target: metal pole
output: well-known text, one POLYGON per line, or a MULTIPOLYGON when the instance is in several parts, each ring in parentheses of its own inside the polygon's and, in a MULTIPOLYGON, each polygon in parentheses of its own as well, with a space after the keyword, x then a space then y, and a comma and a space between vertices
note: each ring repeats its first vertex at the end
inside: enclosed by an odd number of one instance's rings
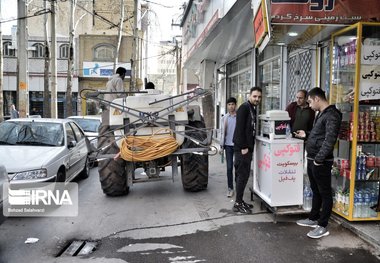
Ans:
POLYGON ((28 74, 28 53, 27 49, 28 43, 27 20, 25 19, 27 12, 27 6, 26 1, 22 0, 18 0, 18 17, 17 38, 18 36, 17 47, 18 54, 17 57, 17 64, 18 84, 17 88, 18 100, 18 104, 17 106, 21 117, 27 117, 29 114, 29 97, 28 74))
POLYGON ((51 118, 57 118, 58 116, 57 103, 57 68, 56 47, 57 42, 56 37, 56 0, 51 0, 51 118))
MULTIPOLYGON (((3 108, 4 110, 3 104, 4 106, 3 91, 3 48, 0 48, 0 121, 1 123, 4 119, 4 113, 3 108)), ((2 26, 0 22, 0 47, 3 47, 2 36, 2 26)), ((0 15, 1 13, 1 0, 0 2, 0 15)))
POLYGON ((137 90, 136 87, 136 68, 137 60, 137 39, 138 35, 137 26, 137 16, 138 0, 135 0, 134 3, 134 8, 133 15, 134 19, 133 26, 133 37, 132 50, 131 69, 131 73, 130 90, 135 91, 133 90, 137 90))

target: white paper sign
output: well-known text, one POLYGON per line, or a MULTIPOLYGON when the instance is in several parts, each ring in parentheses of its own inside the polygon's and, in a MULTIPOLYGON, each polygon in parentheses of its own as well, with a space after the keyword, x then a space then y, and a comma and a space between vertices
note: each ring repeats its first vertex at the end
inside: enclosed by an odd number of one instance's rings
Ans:
POLYGON ((367 45, 363 45, 362 47, 361 58, 361 64, 364 65, 380 65, 380 46, 367 45))
POLYGON ((375 100, 380 99, 380 81, 376 82, 365 81, 361 81, 360 86, 359 100, 375 100))

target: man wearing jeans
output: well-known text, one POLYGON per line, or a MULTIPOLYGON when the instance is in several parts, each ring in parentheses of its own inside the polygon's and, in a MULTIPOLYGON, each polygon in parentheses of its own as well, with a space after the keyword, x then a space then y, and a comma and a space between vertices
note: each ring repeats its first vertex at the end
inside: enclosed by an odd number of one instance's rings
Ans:
POLYGON ((307 170, 311 188, 313 192, 312 207, 309 218, 302 220, 298 220, 296 224, 315 228, 306 235, 311 238, 320 238, 329 235, 329 231, 327 229, 328 221, 330 217, 333 205, 331 185, 331 170, 333 163, 333 150, 339 134, 342 117, 341 112, 333 105, 329 105, 323 90, 319 88, 313 88, 308 95, 308 100, 310 107, 318 113, 315 119, 314 126, 309 134, 302 130, 298 130, 295 136, 301 138, 307 137, 306 147, 308 166, 307 170))
POLYGON ((220 144, 221 150, 225 150, 227 167, 227 182, 228 188, 227 193, 227 197, 232 197, 234 193, 233 189, 233 158, 234 154, 233 145, 234 147, 233 138, 234 132, 236 124, 236 105, 237 101, 234 97, 230 97, 227 101, 227 107, 228 113, 223 116, 221 120, 221 135, 220 144))

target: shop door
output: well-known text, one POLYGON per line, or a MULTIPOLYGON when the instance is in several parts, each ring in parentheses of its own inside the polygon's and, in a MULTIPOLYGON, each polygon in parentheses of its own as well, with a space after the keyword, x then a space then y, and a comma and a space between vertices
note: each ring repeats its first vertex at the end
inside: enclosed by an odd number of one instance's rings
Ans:
POLYGON ((297 51, 290 53, 289 57, 288 70, 289 73, 288 78, 288 83, 289 83, 287 92, 288 96, 288 103, 295 101, 297 90, 303 89, 310 90, 312 87, 312 54, 310 50, 304 51, 297 51))

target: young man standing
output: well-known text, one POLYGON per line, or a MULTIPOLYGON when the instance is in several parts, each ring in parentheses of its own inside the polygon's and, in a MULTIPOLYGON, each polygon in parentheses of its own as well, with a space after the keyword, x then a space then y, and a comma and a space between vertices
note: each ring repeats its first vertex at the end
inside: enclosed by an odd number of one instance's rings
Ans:
POLYGON ((237 101, 233 96, 227 100, 227 109, 228 113, 223 116, 221 120, 221 135, 220 144, 221 150, 225 150, 227 167, 227 182, 228 188, 227 193, 227 197, 232 197, 234 193, 233 182, 233 167, 234 145, 233 140, 234 132, 236 124, 236 105, 237 101))
POLYGON ((250 94, 247 101, 240 106, 237 112, 236 123, 233 140, 234 144, 235 163, 234 164, 235 168, 236 186, 236 197, 233 209, 235 212, 248 213, 252 212, 253 205, 245 203, 243 199, 243 194, 249 178, 255 140, 257 116, 257 108, 261 101, 262 95, 262 89, 258 87, 252 87, 250 90, 250 94))
POLYGON ((303 138, 307 138, 306 146, 307 156, 307 170, 311 188, 313 192, 312 207, 309 218, 302 220, 298 220, 297 224, 302 226, 315 227, 306 235, 311 238, 320 238, 329 235, 329 231, 327 229, 328 221, 330 217, 333 205, 331 185, 331 170, 334 158, 333 154, 333 150, 339 134, 342 117, 341 112, 333 105, 329 105, 323 90, 317 87, 309 91, 308 100, 310 107, 318 113, 315 119, 314 125, 310 133, 300 130, 296 131, 296 137, 303 138))

